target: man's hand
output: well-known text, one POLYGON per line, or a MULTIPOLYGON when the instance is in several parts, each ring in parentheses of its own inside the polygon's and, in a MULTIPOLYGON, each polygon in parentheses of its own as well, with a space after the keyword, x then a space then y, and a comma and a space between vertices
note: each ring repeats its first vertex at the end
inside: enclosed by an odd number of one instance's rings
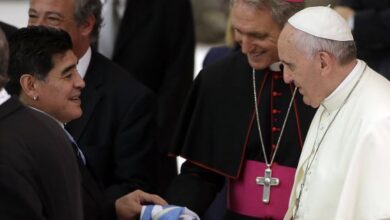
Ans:
POLYGON ((121 197, 115 201, 115 206, 117 217, 118 220, 124 220, 137 219, 137 218, 141 212, 142 208, 142 205, 146 203, 151 203, 159 205, 167 205, 167 202, 163 199, 157 195, 147 193, 140 190, 136 190, 126 195, 121 197))
POLYGON ((344 6, 337 6, 333 9, 337 12, 345 19, 347 20, 355 15, 355 11, 352 8, 344 6))

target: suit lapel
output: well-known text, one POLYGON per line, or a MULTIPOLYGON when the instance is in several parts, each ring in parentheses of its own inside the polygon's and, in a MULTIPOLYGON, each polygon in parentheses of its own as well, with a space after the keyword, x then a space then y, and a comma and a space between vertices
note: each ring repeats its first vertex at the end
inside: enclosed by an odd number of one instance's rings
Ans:
POLYGON ((66 124, 66 128, 72 135, 77 142, 81 136, 91 117, 95 107, 99 101, 101 97, 103 80, 102 69, 99 65, 99 54, 93 51, 92 54, 90 63, 88 67, 86 75, 84 80, 86 85, 81 94, 81 105, 83 112, 82 116, 78 119, 76 119, 66 124))

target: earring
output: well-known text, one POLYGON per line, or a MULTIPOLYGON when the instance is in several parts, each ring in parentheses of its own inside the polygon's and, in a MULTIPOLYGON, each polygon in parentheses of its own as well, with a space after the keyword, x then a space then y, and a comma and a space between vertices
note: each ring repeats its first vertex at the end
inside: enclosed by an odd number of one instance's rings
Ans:
POLYGON ((34 96, 33 99, 35 101, 39 98, 36 96, 34 96))

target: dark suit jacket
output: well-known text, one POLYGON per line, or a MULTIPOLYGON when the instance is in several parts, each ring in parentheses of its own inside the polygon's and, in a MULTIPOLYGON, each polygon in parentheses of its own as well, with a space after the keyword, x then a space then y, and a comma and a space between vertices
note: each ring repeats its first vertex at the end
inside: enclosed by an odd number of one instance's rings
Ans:
MULTIPOLYGON (((112 60, 117 63, 131 73, 141 82, 155 92, 158 97, 158 147, 161 153, 165 154, 172 137, 178 118, 179 113, 184 102, 186 94, 190 87, 193 77, 194 55, 194 49, 195 41, 191 5, 190 0, 136 0, 134 1, 127 1, 127 6, 119 29, 112 60)), ((169 162, 168 158, 164 158, 159 164, 159 174, 163 174, 160 178, 159 186, 163 191, 164 185, 168 184, 170 178, 176 175, 176 163, 173 157, 169 162)))
POLYGON ((71 219, 82 220, 82 205, 80 183, 80 174, 74 154, 70 145, 67 141, 62 130, 58 124, 47 116, 41 113, 25 107, 16 99, 11 98, 0 106, 0 219, 26 219, 33 220, 37 219, 67 220, 71 219))
POLYGON ((83 116, 67 124, 66 128, 73 136, 84 153, 93 173, 101 180, 107 196, 112 201, 125 194, 136 189, 150 191, 153 177, 153 142, 155 126, 154 111, 155 100, 153 93, 137 81, 121 68, 98 53, 92 52, 91 60, 85 78, 86 86, 82 92, 81 96, 83 116))
POLYGON ((0 21, 0 27, 3 31, 5 34, 7 39, 9 40, 12 35, 17 29, 17 28, 11 25, 0 21))

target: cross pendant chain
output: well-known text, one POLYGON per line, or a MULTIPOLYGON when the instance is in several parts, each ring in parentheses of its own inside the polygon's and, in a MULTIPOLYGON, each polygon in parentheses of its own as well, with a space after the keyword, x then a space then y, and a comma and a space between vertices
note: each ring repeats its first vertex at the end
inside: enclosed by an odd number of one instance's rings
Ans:
POLYGON ((279 179, 277 178, 272 178, 272 171, 270 167, 265 168, 265 172, 264 177, 256 177, 256 184, 258 185, 262 185, 263 187, 263 193, 262 202, 265 203, 269 203, 270 199, 271 186, 278 186, 279 184, 279 179))

